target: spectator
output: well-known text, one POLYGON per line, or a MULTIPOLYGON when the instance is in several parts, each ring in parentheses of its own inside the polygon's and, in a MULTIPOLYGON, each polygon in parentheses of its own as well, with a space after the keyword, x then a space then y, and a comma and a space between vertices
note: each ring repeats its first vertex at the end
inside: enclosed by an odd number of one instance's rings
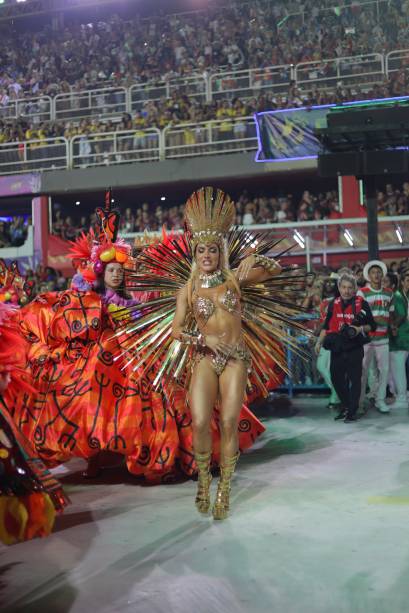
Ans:
POLYGON ((406 364, 409 352, 409 269, 405 269, 402 273, 399 285, 399 289, 394 293, 394 308, 392 320, 390 340, 390 368, 396 391, 396 397, 395 402, 389 407, 392 409, 408 409, 407 385, 406 364))
POLYGON ((372 359, 375 359, 378 377, 375 403, 375 407, 382 413, 389 413, 389 407, 385 402, 389 371, 389 327, 393 293, 391 289, 382 287, 383 278, 387 272, 387 266, 380 260, 372 260, 365 265, 363 273, 368 284, 359 290, 358 294, 369 303, 377 326, 375 331, 370 332, 371 342, 365 346, 365 353, 362 371, 362 380, 360 406, 364 409, 364 405, 368 376, 368 372, 372 359))
POLYGON ((9 228, 10 236, 11 246, 19 247, 19 246, 23 245, 26 239, 27 235, 27 229, 24 224, 24 218, 19 216, 20 217, 15 217, 10 225, 10 230, 9 228))
MULTIPOLYGON (((318 353, 316 366, 325 383, 330 390, 330 395, 328 405, 328 409, 337 408, 340 404, 340 400, 336 391, 332 383, 330 367, 331 359, 331 352, 320 345, 318 353)), ((323 285, 322 298, 320 305, 320 325, 317 331, 318 335, 320 333, 325 321, 329 304, 339 295, 336 277, 330 277, 324 281, 323 285)))
POLYGON ((0 248, 6 247, 7 246, 11 244, 10 241, 10 235, 7 226, 6 226, 4 221, 0 220, 0 248))
MULTIPOLYGON (((386 289, 391 289, 394 294, 398 288, 399 279, 397 274, 389 271, 391 272, 387 272, 383 279, 382 284, 383 288, 386 289)), ((390 271, 391 268, 392 264, 390 267, 390 271)))

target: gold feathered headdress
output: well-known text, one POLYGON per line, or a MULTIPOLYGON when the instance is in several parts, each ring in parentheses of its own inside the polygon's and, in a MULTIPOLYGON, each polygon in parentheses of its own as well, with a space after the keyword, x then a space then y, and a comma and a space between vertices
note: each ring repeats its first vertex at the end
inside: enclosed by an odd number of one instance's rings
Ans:
POLYGON ((231 198, 220 189, 214 191, 212 187, 203 187, 192 194, 186 203, 185 212, 185 218, 187 229, 191 235, 193 251, 198 243, 216 243, 221 244, 223 239, 231 228, 235 218, 235 208, 234 203, 231 198))

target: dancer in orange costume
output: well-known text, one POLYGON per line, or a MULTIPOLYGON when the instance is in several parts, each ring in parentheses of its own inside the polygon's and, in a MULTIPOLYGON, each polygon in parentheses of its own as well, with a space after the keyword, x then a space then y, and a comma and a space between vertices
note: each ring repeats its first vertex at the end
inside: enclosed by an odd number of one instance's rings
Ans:
MULTIPOLYGON (((36 455, 29 443, 18 430, 7 412, 0 405, 0 541, 8 545, 40 536, 46 536, 51 532, 57 512, 61 512, 68 503, 68 499, 65 495, 59 483, 55 480, 36 455)), ((15 354, 14 359, 0 350, 0 400, 8 385, 13 381, 29 393, 33 391, 18 366, 19 356, 15 354)), ((0 321, 6 325, 2 340, 4 344, 14 345, 19 343, 18 333, 8 328, 9 318, 14 310, 13 305, 0 303, 0 321)), ((17 289, 11 285, 5 285, 1 295, 12 295, 17 289)))
MULTIPOLYGON (((73 288, 64 292, 44 294, 18 312, 18 321, 26 349, 27 361, 38 394, 30 396, 12 386, 7 390, 6 402, 17 426, 33 442, 40 457, 51 465, 66 461, 74 456, 89 459, 88 476, 96 476, 99 466, 93 459, 106 450, 125 456, 128 470, 133 474, 154 482, 170 480, 180 471, 191 476, 195 470, 192 448, 191 418, 182 396, 168 399, 160 388, 153 392, 148 377, 139 369, 125 368, 113 358, 121 351, 122 338, 113 336, 125 318, 137 323, 139 306, 125 291, 126 279, 132 272, 134 265, 129 246, 115 238, 119 217, 111 210, 109 197, 105 209, 98 212, 101 223, 101 235, 82 236, 72 248, 71 255, 79 273, 73 277, 73 288)), ((243 448, 249 447, 263 428, 257 419, 247 417, 240 440, 243 448)), ((217 439, 218 429, 214 420, 213 429, 217 439)))
POLYGON ((247 417, 249 424, 256 418, 243 406, 249 374, 250 394, 253 381, 265 395, 277 375, 275 365, 285 368, 283 344, 295 347, 287 328, 303 328, 291 319, 300 312, 291 293, 285 287, 300 279, 283 272, 278 262, 263 255, 275 245, 271 240, 238 230, 228 233, 235 215, 234 204, 223 192, 203 187, 188 200, 185 213, 188 231, 185 236, 150 248, 139 257, 145 274, 135 275, 133 287, 140 290, 162 289, 161 298, 137 307, 141 316, 136 323, 129 319, 123 323, 118 335, 124 334, 122 358, 124 368, 144 369, 146 373, 154 372, 153 387, 160 385, 171 397, 180 397, 177 384, 189 390, 189 404, 193 419, 194 454, 199 476, 196 506, 200 512, 207 513, 210 507, 211 459, 219 461, 221 474, 213 512, 214 519, 226 519, 229 509, 230 482, 241 448, 240 437, 247 417), (216 419, 219 425, 220 436, 215 438, 211 424, 216 419), (128 357, 131 350, 135 352, 134 356, 128 357))

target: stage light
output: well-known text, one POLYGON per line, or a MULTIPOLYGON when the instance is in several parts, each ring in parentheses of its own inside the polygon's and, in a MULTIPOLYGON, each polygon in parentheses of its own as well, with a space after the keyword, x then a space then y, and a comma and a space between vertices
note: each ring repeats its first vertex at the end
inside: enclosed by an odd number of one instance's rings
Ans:
POLYGON ((76 201, 75 204, 77 206, 79 206, 80 205, 80 201, 76 201))
POLYGON ((348 243, 351 247, 354 246, 353 238, 349 230, 347 229, 345 229, 343 235, 344 233, 344 237, 348 243))
POLYGON ((113 197, 111 200, 112 205, 114 202, 115 204, 115 200, 113 197))
POLYGON ((163 195, 160 199, 161 201, 165 201, 166 199, 165 195, 164 197, 163 195))
POLYGON ((403 243, 403 238, 401 228, 398 226, 396 226, 395 231, 398 239, 401 244, 403 243))
POLYGON ((302 249, 305 249, 305 239, 301 233, 297 230, 295 230, 293 236, 294 239, 302 249))

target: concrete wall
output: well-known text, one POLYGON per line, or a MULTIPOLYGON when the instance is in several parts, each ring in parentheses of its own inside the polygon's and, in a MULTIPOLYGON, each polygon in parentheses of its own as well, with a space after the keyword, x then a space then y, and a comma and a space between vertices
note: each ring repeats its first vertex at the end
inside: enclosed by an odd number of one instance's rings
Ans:
POLYGON ((151 185, 167 185, 178 182, 197 181, 231 178, 240 178, 262 176, 271 173, 284 173, 318 168, 316 160, 301 160, 284 162, 262 163, 254 163, 254 152, 242 154, 220 155, 205 156, 158 162, 126 164, 83 169, 51 171, 43 173, 41 179, 41 192, 47 194, 70 193, 89 191, 101 191, 108 186, 125 188, 140 187, 151 185))

